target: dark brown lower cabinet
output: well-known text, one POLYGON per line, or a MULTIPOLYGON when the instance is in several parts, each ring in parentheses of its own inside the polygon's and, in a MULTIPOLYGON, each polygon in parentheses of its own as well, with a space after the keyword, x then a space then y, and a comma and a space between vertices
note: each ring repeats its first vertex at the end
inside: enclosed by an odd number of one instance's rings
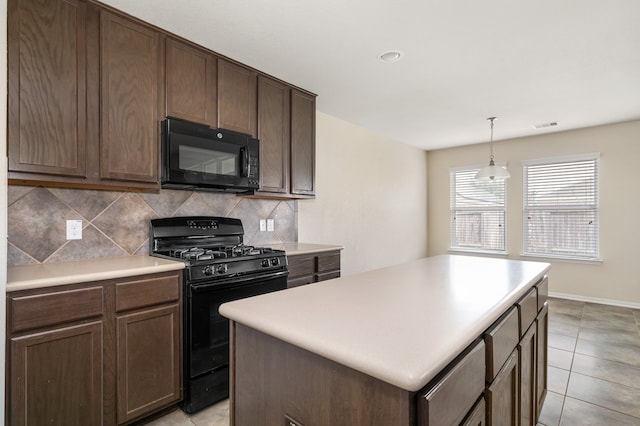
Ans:
POLYGON ((537 423, 537 412, 536 408, 537 400, 536 389, 537 377, 536 373, 537 345, 537 328, 534 321, 519 343, 518 349, 520 372, 520 398, 520 426, 535 426, 537 423))
POLYGON ((422 426, 433 425, 459 425, 472 409, 484 389, 485 363, 485 343, 481 340, 465 355, 451 363, 454 365, 436 383, 427 385, 428 392, 422 396, 418 403, 418 424, 422 426))
POLYGON ((461 426, 482 426, 486 425, 486 404, 483 396, 476 404, 471 412, 465 420, 461 424, 461 426))
POLYGON ((176 326, 179 322, 179 306, 175 304, 170 306, 152 309, 117 317, 117 363, 118 379, 117 383, 118 407, 118 423, 123 423, 142 416, 151 410, 164 407, 180 398, 180 377, 179 373, 180 345, 179 334, 176 326))
POLYGON ((298 255, 288 256, 288 268, 289 272, 288 285, 289 288, 340 277, 341 269, 341 255, 339 250, 331 250, 333 251, 312 253, 298 255))
POLYGON ((548 350, 548 303, 544 303, 544 304, 538 315, 536 322, 537 326, 537 388, 536 392, 537 402, 537 416, 539 417, 547 392, 547 372, 548 350))
POLYGON ((490 425, 503 426, 518 426, 518 408, 519 404, 518 397, 519 393, 518 366, 518 355, 517 350, 514 350, 501 370, 486 391, 487 409, 487 423, 490 425))
POLYGON ((7 293, 7 375, 10 379, 5 423, 12 425, 42 425, 47 424, 88 426, 127 424, 179 401, 181 397, 182 360, 181 295, 182 270, 127 278, 12 292, 7 293))
POLYGON ((241 324, 231 322, 233 364, 230 412, 230 424, 237 426, 303 425, 308 426, 319 425, 404 426, 415 425, 415 393, 404 390, 241 324))
POLYGON ((101 320, 88 323, 10 338, 10 350, 12 365, 10 376, 10 424, 15 425, 56 424, 73 426, 92 425, 100 425, 102 418, 102 347, 103 325, 101 320))
MULTIPOLYGON (((539 313, 536 320, 529 313, 532 306, 535 314, 534 298, 530 290, 522 299, 511 306, 480 336, 419 392, 409 392, 238 323, 231 322, 232 359, 230 416, 232 425, 343 425, 375 426, 380 425, 419 426, 461 425, 466 426, 515 426, 535 425, 546 392, 547 336, 547 304, 539 313)), ((309 268, 314 257, 302 257, 309 268)))

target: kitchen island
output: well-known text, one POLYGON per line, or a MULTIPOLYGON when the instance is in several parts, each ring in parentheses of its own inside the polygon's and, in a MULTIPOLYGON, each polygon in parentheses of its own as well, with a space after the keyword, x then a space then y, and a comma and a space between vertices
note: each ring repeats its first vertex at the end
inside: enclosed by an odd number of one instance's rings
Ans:
MULTIPOLYGON (((543 395, 546 388, 546 344, 535 344, 530 352, 534 358, 525 363, 516 362, 529 349, 523 343, 540 341, 545 322, 546 276, 550 264, 463 256, 443 255, 224 304, 219 311, 231 320, 232 348, 231 421, 233 425, 382 425, 449 424, 473 417, 490 420, 497 415, 523 416, 528 408, 521 406, 520 384, 535 382, 525 394, 543 395), (497 395, 497 385, 512 390, 513 395, 497 395), (509 411, 504 406, 504 401, 513 403, 509 411), (539 336, 531 341, 531 334, 539 336)), ((529 416, 537 417, 540 408, 533 402, 529 416)))

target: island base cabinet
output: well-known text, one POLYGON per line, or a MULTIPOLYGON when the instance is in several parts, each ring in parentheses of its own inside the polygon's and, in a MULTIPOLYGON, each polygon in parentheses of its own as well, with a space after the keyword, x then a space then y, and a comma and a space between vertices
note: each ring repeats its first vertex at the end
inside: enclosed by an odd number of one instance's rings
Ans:
POLYGON ((486 404, 483 396, 477 403, 466 419, 461 423, 461 426, 486 426, 486 404))
POLYGON ((537 408, 537 416, 539 418, 546 395, 547 387, 548 337, 548 303, 545 302, 536 320, 537 328, 537 383, 536 388, 537 408))
POLYGON ((10 425, 56 424, 68 426, 101 425, 102 418, 102 321, 88 323, 14 338, 10 342, 13 365, 10 377, 11 404, 9 408, 11 413, 10 425))
POLYGON ((357 371, 237 323, 231 321, 232 367, 230 397, 230 424, 237 426, 303 425, 308 426, 361 425, 372 426, 407 426, 415 424, 415 393, 398 388, 357 371))
POLYGON ((518 408, 519 404, 518 395, 519 397, 518 362, 518 355, 517 350, 514 350, 503 367, 489 387, 486 388, 487 410, 487 424, 494 426, 517 426, 519 417, 518 408))
POLYGON ((485 343, 481 340, 465 354, 452 362, 452 366, 444 376, 432 384, 427 385, 428 390, 418 402, 418 426, 430 426, 459 424, 472 409, 484 389, 485 381, 485 343))
POLYGON ((519 343, 518 348, 520 375, 520 426, 535 426, 537 423, 537 414, 536 405, 537 401, 536 390, 537 377, 536 373, 537 345, 536 339, 537 335, 537 328, 534 321, 519 343))

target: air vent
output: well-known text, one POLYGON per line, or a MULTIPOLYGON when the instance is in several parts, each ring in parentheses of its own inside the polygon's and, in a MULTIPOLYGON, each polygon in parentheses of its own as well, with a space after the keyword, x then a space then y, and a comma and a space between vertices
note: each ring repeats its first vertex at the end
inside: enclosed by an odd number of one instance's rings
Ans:
POLYGON ((536 124, 532 126, 536 129, 541 129, 546 128, 553 127, 558 125, 558 122, 556 121, 552 122, 551 122, 536 124))

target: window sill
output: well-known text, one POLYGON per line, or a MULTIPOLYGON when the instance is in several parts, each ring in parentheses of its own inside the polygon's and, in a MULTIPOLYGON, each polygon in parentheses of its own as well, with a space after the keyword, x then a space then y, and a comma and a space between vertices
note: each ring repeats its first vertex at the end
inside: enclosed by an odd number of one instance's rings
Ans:
POLYGON ((495 256, 506 257, 508 256, 508 252, 504 251, 496 251, 477 249, 470 249, 450 248, 447 253, 456 254, 475 254, 495 256))
POLYGON ((520 257, 524 259, 528 259, 542 261, 555 262, 570 263, 593 264, 601 264, 605 261, 599 258, 595 259, 586 259, 564 257, 547 255, 543 255, 523 254, 521 252, 520 257))

